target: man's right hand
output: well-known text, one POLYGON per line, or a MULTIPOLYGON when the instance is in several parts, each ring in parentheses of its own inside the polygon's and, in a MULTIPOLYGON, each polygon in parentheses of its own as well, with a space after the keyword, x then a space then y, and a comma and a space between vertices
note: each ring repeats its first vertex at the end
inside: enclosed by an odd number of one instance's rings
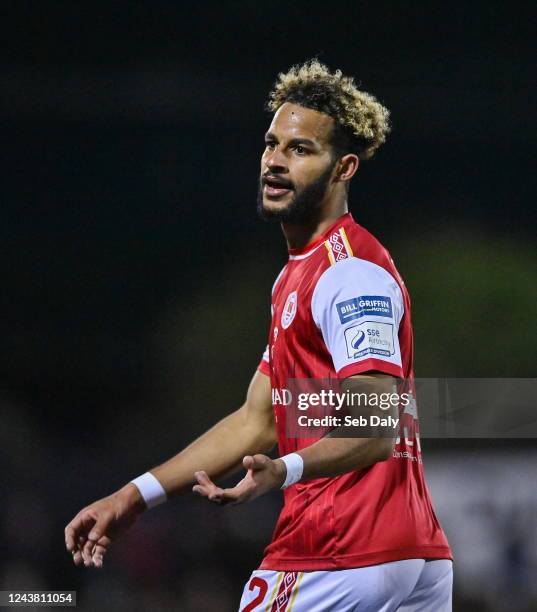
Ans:
POLYGON ((97 501, 81 510, 65 528, 65 541, 67 550, 72 554, 75 565, 102 567, 104 555, 115 538, 130 528, 146 508, 144 501, 135 485, 130 483, 112 495, 97 501))

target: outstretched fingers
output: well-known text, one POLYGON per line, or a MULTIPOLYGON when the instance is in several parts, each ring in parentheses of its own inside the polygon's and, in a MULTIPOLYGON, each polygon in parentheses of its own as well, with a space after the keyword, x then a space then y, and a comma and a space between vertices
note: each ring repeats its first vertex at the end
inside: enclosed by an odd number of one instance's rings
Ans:
POLYGON ((193 491, 198 494, 209 499, 211 501, 218 503, 220 503, 223 490, 219 487, 217 487, 209 477, 205 471, 199 471, 194 474, 198 484, 193 486, 193 491))
POLYGON ((230 503, 232 504, 241 502, 243 497, 244 493, 243 479, 234 487, 222 490, 221 501, 222 504, 226 504, 230 503))
POLYGON ((241 502, 244 495, 248 488, 246 476, 233 487, 224 489, 217 487, 204 471, 194 473, 198 484, 193 486, 193 491, 201 496, 206 498, 210 501, 223 505, 231 503, 237 503, 241 502))
POLYGON ((193 486, 193 491, 198 494, 217 504, 240 503, 256 497, 259 485, 255 474, 268 469, 272 461, 267 455, 257 454, 252 456, 248 455, 243 458, 243 466, 247 472, 244 478, 231 488, 223 489, 215 485, 205 471, 199 471, 194 474, 198 484, 193 486))

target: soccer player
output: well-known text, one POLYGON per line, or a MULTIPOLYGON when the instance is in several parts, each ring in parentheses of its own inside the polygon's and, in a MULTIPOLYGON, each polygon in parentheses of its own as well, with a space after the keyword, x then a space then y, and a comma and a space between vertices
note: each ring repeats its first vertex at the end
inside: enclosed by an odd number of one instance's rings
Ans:
POLYGON ((76 564, 100 567, 110 544, 146 510, 174 495, 192 490, 214 503, 245 503, 273 489, 284 488, 284 506, 260 566, 246 583, 239 608, 244 612, 256 610, 331 611, 451 611, 452 566, 450 549, 432 507, 423 474, 413 389, 413 343, 408 292, 387 250, 349 215, 347 201, 350 182, 363 160, 369 159, 384 142, 389 131, 389 113, 373 96, 357 89, 352 79, 313 60, 280 74, 268 102, 273 114, 261 160, 258 210, 262 218, 280 221, 289 251, 289 260, 273 285, 271 305, 272 317, 267 349, 251 381, 244 404, 171 459, 80 511, 65 529, 66 545, 76 564), (365 392, 369 397, 406 389, 408 402, 398 404, 399 436, 345 436, 342 424, 317 437, 294 435, 296 415, 288 404, 290 379, 339 379, 343 389, 365 392), (221 489, 215 482, 241 465, 247 473, 233 488, 221 489), (277 441, 280 457, 272 460, 267 454, 277 441))

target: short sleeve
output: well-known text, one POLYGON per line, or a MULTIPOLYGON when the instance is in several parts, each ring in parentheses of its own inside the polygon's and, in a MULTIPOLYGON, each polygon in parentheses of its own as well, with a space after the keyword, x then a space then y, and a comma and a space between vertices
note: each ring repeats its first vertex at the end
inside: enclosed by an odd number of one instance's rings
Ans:
POLYGON ((340 380, 372 369, 398 377, 403 377, 402 363, 398 335, 399 325, 404 313, 404 304, 401 289, 391 274, 383 268, 369 261, 353 257, 341 261, 327 269, 319 279, 312 297, 312 315, 317 326, 321 331, 325 343, 331 355, 336 372, 340 380))

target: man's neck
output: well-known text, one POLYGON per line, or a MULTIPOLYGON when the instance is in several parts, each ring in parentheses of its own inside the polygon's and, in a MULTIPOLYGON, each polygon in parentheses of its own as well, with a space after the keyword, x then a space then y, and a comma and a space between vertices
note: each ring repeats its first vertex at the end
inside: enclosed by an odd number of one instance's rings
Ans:
POLYGON ((301 224, 296 224, 282 223, 282 229, 287 242, 288 249, 301 249, 320 236, 340 217, 348 212, 348 206, 346 200, 341 206, 334 207, 327 211, 321 209, 318 216, 308 222, 301 224))

